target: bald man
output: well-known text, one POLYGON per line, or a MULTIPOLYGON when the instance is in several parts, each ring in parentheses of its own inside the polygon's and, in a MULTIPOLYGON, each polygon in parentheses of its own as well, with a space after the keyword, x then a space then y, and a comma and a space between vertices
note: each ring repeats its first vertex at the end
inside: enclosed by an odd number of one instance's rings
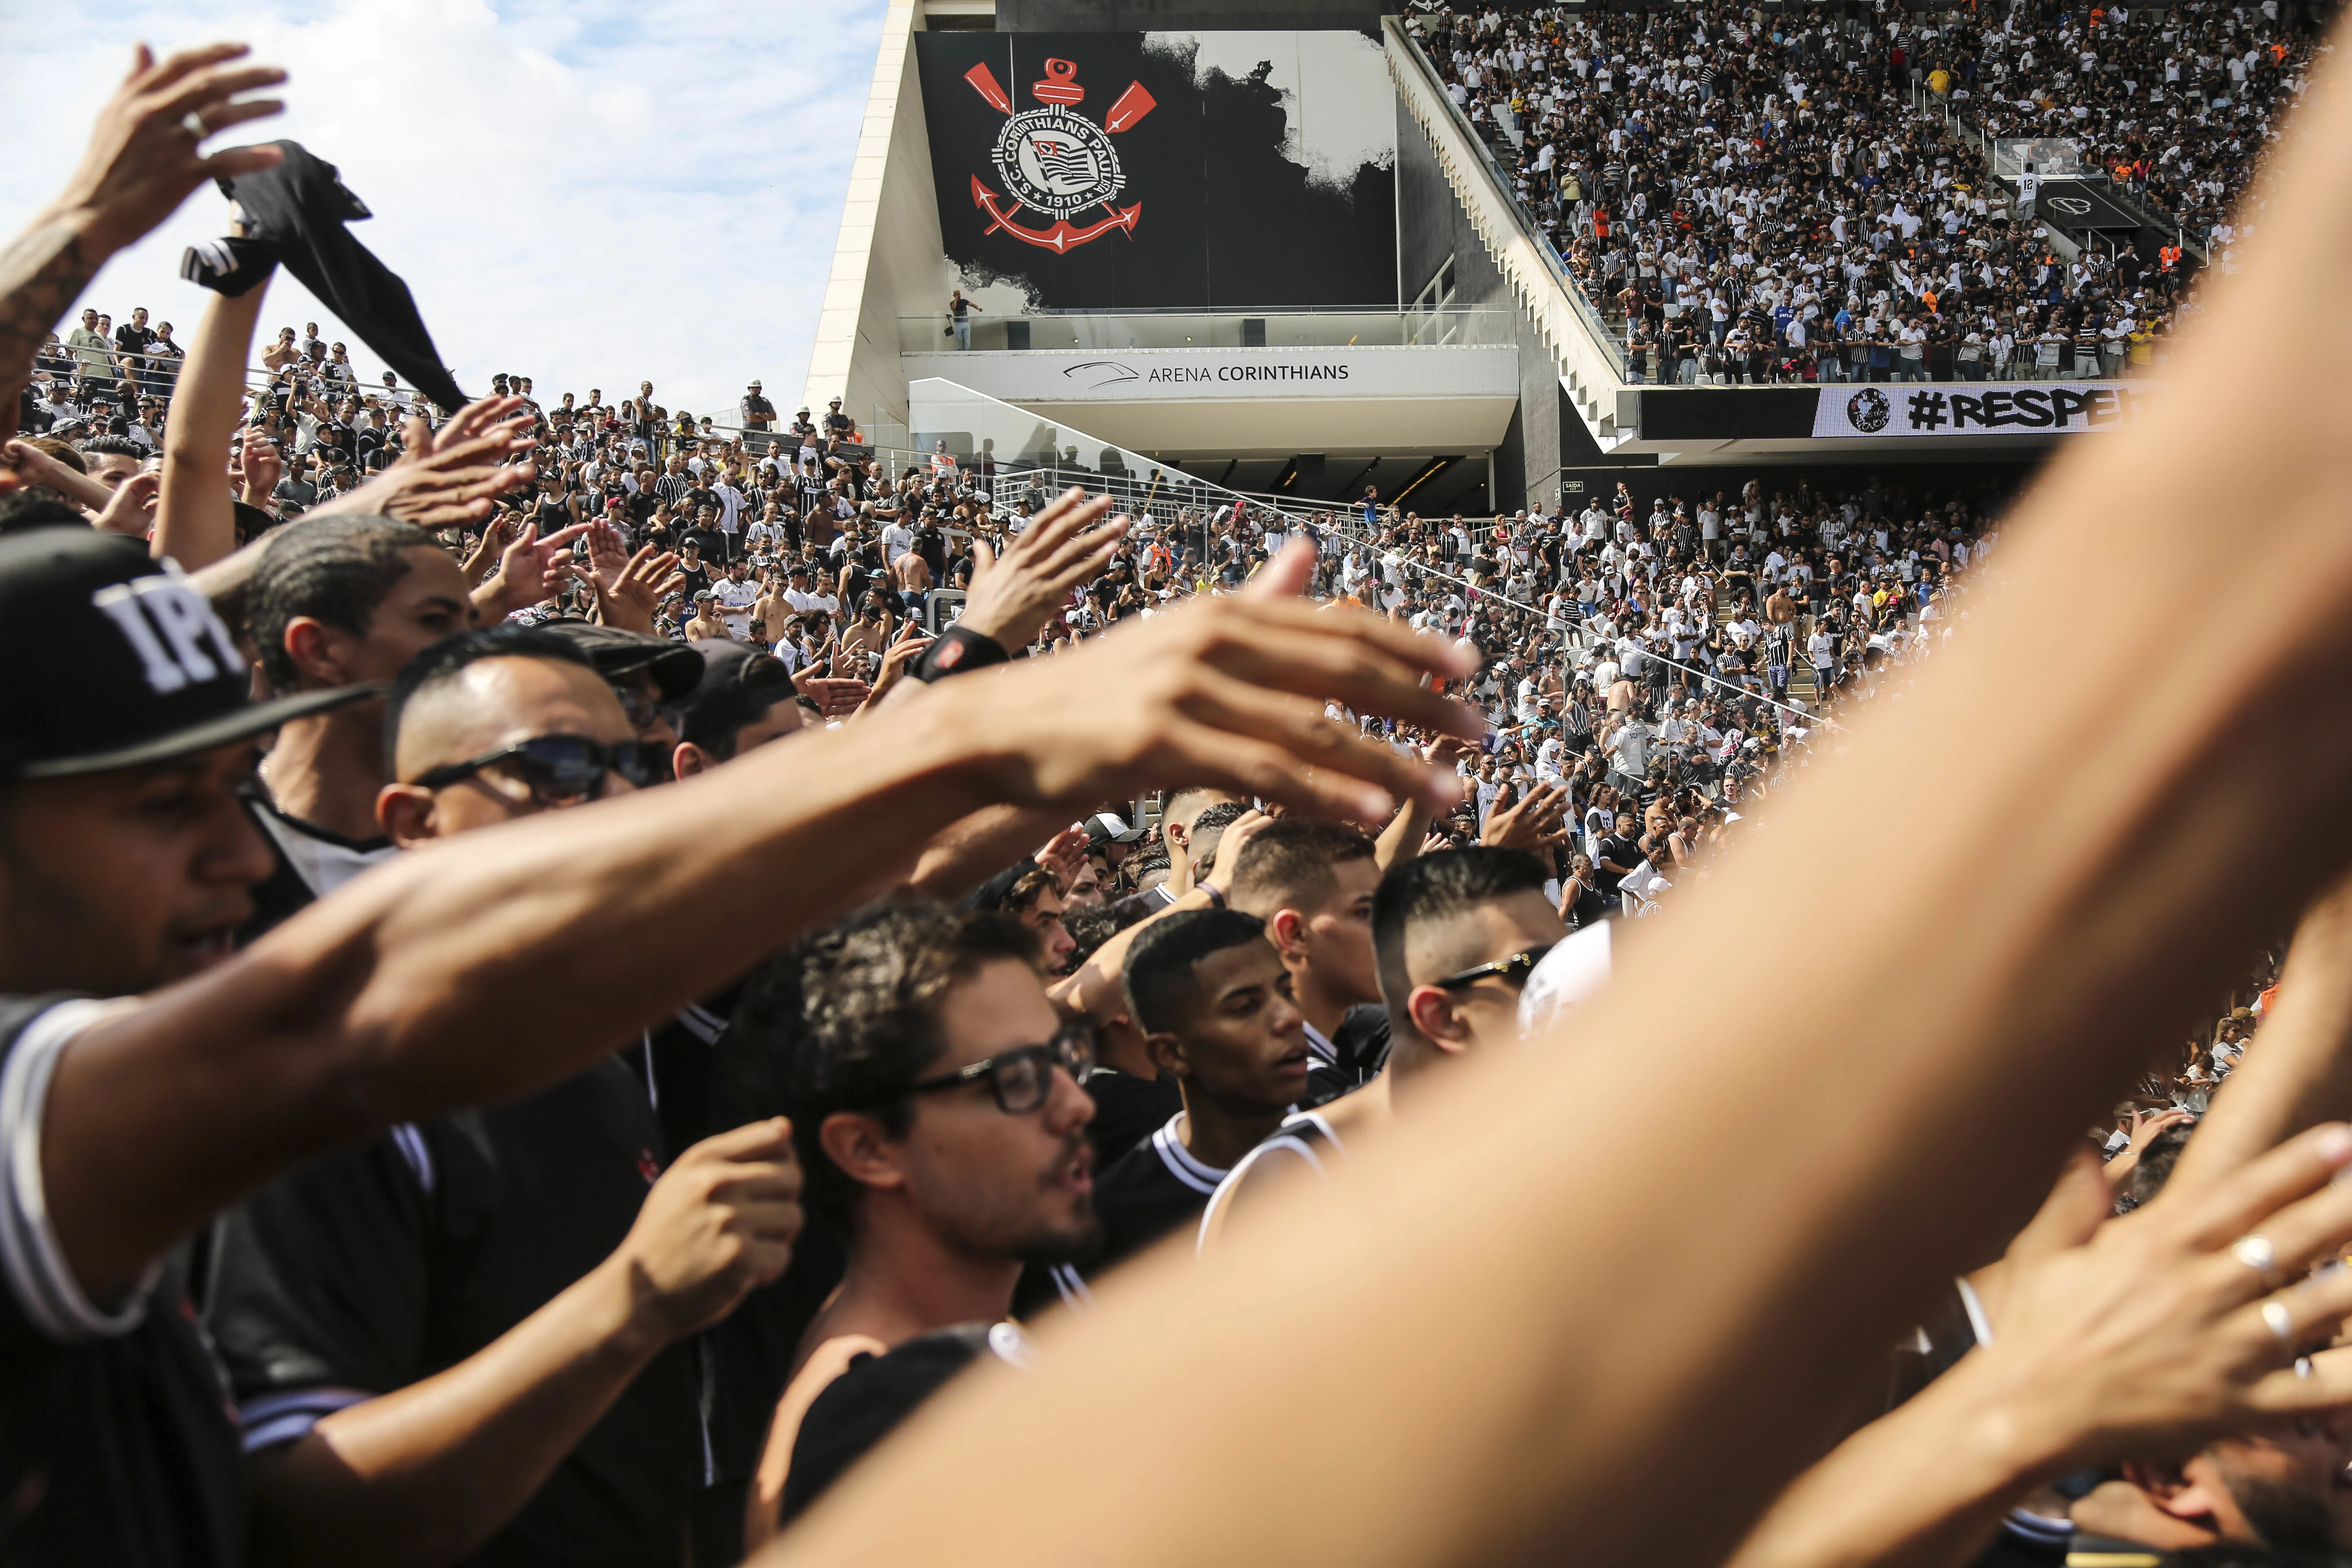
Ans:
MULTIPOLYGON (((703 1454, 689 1336, 728 1316, 751 1289, 781 1275, 799 1230, 799 1173, 782 1122, 762 1121, 696 1142, 665 1177, 665 1134, 639 1072, 618 1055, 520 1102, 396 1128, 383 1141, 306 1165, 220 1223, 205 1311, 243 1411, 259 1514, 271 1540, 297 1543, 286 1560, 331 1562, 356 1521, 373 1521, 428 1555, 617 1564, 673 1559, 703 1454)), ((436 643, 404 668, 388 700, 394 777, 378 797, 383 829, 402 848, 644 787, 664 776, 662 747, 641 741, 605 678, 574 643, 546 631, 500 626, 436 643)))

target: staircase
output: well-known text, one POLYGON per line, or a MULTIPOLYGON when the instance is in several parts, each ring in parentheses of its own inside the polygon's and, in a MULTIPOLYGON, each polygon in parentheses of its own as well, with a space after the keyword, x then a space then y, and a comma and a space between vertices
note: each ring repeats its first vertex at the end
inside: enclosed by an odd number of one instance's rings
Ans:
POLYGON ((1562 387, 1592 437, 1605 452, 1632 437, 1617 426, 1618 393, 1624 388, 1622 350, 1606 322, 1580 295, 1547 241, 1535 231, 1491 156, 1446 94, 1433 62, 1395 16, 1383 18, 1386 58, 1402 103, 1421 129, 1480 241, 1555 363, 1562 387))

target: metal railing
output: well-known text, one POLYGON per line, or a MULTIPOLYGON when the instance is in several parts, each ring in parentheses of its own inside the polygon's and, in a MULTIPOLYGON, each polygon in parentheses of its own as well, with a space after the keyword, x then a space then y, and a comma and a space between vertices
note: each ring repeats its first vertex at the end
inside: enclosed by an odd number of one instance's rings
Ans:
MULTIPOLYGON (((1452 307, 1436 310, 1158 310, 1078 311, 993 316, 982 311, 967 318, 965 332, 971 352, 1385 346, 1496 346, 1514 342, 1513 311, 1491 307, 1452 307)), ((949 352, 961 348, 953 316, 944 311, 898 319, 901 353, 949 352)))

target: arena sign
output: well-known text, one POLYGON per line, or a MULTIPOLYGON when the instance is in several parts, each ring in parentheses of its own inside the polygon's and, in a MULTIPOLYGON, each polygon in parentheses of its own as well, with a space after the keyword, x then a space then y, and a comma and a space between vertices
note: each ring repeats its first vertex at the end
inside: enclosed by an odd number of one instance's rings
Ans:
POLYGON ((1818 391, 1811 434, 1817 437, 1908 437, 2118 431, 2133 426, 2145 388, 2127 383, 2048 382, 2014 384, 1917 383, 1823 386, 1818 391))

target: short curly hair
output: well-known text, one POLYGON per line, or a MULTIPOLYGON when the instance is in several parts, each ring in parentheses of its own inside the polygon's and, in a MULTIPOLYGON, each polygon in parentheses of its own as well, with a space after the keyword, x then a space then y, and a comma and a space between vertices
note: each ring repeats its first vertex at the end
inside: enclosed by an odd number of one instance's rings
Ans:
POLYGON ((811 1208, 845 1224, 859 1189, 824 1152, 819 1136, 824 1119, 837 1111, 856 1110, 874 1115, 894 1137, 906 1131, 913 1112, 906 1092, 943 1053, 940 1006, 949 991, 992 963, 1009 960, 1035 967, 1035 939, 1018 921, 1000 914, 961 911, 933 903, 872 905, 776 955, 752 977, 719 1049, 723 1089, 736 1110, 748 1116, 782 1114, 792 1118, 811 1208))

